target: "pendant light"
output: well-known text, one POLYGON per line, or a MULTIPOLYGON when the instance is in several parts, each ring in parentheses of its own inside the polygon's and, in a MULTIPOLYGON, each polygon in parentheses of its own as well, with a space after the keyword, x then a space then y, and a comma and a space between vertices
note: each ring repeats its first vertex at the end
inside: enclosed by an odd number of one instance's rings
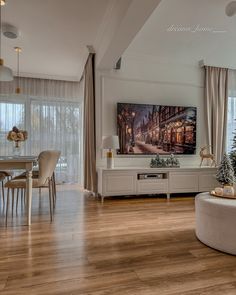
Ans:
POLYGON ((14 49, 17 54, 17 84, 16 91, 15 89, 16 94, 20 94, 21 91, 19 83, 20 83, 20 79, 19 81, 20 77, 20 54, 22 51, 23 50, 19 47, 14 47, 14 49))
POLYGON ((5 4, 5 0, 0 0, 1 1, 0 4, 0 81, 12 81, 13 79, 13 73, 11 69, 5 66, 4 67, 4 62, 2 58, 1 57, 1 46, 2 28, 2 20, 1 18, 2 6, 6 5, 5 4))
POLYGON ((236 13, 236 1, 231 1, 226 7, 225 12, 227 16, 231 17, 235 15, 236 13))

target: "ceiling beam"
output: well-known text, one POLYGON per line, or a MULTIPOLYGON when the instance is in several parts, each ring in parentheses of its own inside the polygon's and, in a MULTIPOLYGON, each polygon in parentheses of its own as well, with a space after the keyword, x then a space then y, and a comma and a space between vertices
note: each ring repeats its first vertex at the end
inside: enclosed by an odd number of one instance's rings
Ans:
POLYGON ((102 29, 102 36, 100 33, 100 38, 95 47, 97 54, 96 63, 98 69, 104 69, 108 70, 113 68, 117 61, 122 55, 129 45, 133 39, 143 26, 146 21, 161 1, 162 0, 113 0, 112 5, 109 12, 100 29, 102 29))

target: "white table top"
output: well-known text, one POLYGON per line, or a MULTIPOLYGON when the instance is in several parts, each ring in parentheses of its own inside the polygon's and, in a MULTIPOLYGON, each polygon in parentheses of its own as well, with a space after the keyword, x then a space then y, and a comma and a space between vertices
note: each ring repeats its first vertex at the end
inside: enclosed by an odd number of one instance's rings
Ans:
POLYGON ((15 162, 22 163, 22 162, 26 163, 37 162, 37 158, 39 157, 35 156, 14 156, 16 157, 12 156, 0 156, 0 163, 10 163, 15 162))
POLYGON ((183 171, 205 171, 209 170, 210 171, 214 171, 218 168, 214 167, 206 166, 198 167, 200 166, 189 166, 171 167, 160 167, 156 168, 144 167, 134 167, 136 166, 119 167, 118 166, 111 169, 104 167, 97 167, 97 170, 104 171, 130 171, 132 170, 137 171, 154 172, 152 173, 165 171, 167 172, 172 171, 170 172, 183 171))

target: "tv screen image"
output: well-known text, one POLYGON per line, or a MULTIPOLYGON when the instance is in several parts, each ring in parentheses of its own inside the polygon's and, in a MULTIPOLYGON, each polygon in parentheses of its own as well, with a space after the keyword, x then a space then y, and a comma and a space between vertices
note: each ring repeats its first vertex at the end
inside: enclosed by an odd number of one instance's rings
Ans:
POLYGON ((150 154, 154 154, 158 153, 167 155, 172 153, 177 154, 195 154, 196 150, 196 131, 197 107, 170 106, 142 104, 118 103, 117 106, 117 124, 120 147, 117 154, 125 155, 150 154))

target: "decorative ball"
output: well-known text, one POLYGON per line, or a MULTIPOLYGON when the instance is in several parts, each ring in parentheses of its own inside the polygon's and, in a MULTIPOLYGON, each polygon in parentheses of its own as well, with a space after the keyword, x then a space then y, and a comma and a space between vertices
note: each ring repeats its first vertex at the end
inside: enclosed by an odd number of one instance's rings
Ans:
POLYGON ((215 190, 216 195, 223 196, 223 188, 219 187, 216 187, 215 190))

